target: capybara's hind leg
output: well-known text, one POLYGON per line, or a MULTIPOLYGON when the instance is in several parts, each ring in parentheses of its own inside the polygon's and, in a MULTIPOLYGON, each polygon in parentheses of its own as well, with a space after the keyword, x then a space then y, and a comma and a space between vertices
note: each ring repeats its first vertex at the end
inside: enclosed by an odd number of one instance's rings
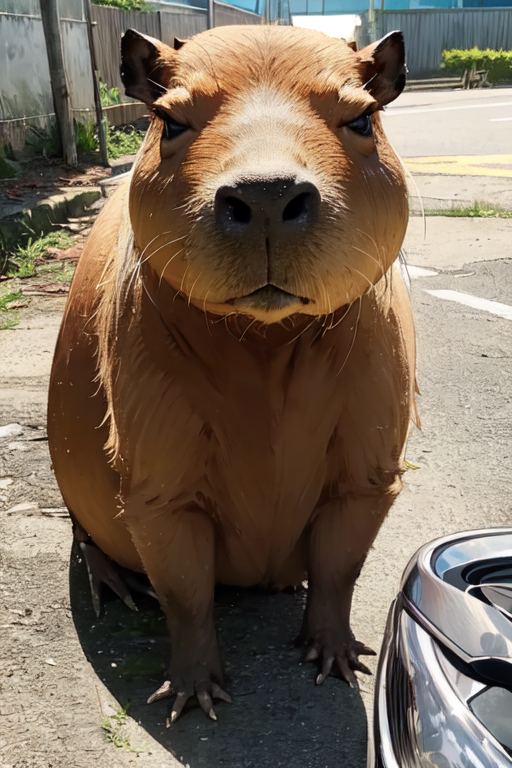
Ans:
POLYGON ((373 651, 356 640, 350 628, 350 613, 354 586, 363 564, 366 555, 394 499, 394 492, 379 496, 361 497, 350 497, 331 502, 320 509, 311 528, 309 537, 308 566, 309 587, 305 615, 299 640, 307 644, 306 661, 317 661, 319 666, 316 684, 321 684, 333 670, 342 675, 351 686, 358 687, 354 669, 370 674, 369 669, 357 659, 360 654, 375 655, 373 651))
POLYGON ((196 697, 203 711, 212 718, 216 719, 213 703, 215 698, 230 702, 230 697, 222 690, 223 676, 213 616, 213 607, 215 576, 215 534, 213 521, 202 510, 191 505, 183 509, 168 511, 143 509, 140 515, 134 512, 127 503, 127 512, 124 517, 147 573, 166 615, 172 643, 171 660, 167 672, 168 681, 148 699, 148 704, 168 696, 176 695, 168 726, 177 719, 189 699, 196 697))
POLYGON ((156 598, 155 594, 150 587, 143 584, 138 576, 117 565, 94 544, 84 529, 73 518, 73 534, 74 540, 86 564, 93 606, 96 614, 99 618, 101 611, 101 583, 106 584, 132 611, 137 611, 129 590, 130 589, 156 598))

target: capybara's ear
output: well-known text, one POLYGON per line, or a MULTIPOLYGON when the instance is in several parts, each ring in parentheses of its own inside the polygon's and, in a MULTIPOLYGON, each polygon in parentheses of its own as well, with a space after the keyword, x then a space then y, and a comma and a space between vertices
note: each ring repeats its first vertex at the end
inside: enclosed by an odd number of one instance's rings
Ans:
POLYGON ((186 42, 186 40, 183 40, 176 37, 174 37, 174 48, 175 50, 179 50, 186 42))
POLYGON ((357 52, 357 42, 355 41, 349 41, 351 42, 347 42, 348 47, 355 52, 357 52))
POLYGON ((139 100, 149 105, 165 93, 172 75, 171 69, 174 52, 171 48, 160 41, 129 28, 122 37, 121 48, 121 76, 125 89, 126 95, 139 100))
POLYGON ((364 67, 365 87, 381 106, 388 104, 399 96, 405 86, 407 69, 405 62, 405 51, 403 35, 401 31, 393 31, 378 41, 362 49, 358 55, 364 67))

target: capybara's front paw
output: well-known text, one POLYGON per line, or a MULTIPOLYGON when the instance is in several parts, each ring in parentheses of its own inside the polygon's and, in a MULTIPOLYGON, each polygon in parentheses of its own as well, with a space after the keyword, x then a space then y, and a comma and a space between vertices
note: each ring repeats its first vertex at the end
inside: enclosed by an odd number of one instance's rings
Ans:
POLYGON ((366 674, 372 673, 358 658, 359 654, 375 655, 375 651, 367 647, 352 636, 351 640, 347 642, 342 641, 335 643, 331 641, 311 640, 308 644, 308 649, 304 657, 304 662, 318 661, 319 671, 315 679, 316 685, 321 685, 327 676, 336 673, 345 679, 351 687, 358 688, 358 682, 354 670, 360 671, 366 674))
POLYGON ((191 676, 177 675, 174 679, 165 681, 163 685, 148 698, 147 703, 150 704, 165 698, 176 696, 172 709, 166 720, 166 727, 172 726, 181 714, 187 701, 195 697, 203 711, 213 720, 218 720, 214 709, 213 700, 218 699, 231 704, 231 697, 217 683, 210 679, 195 679, 191 676))

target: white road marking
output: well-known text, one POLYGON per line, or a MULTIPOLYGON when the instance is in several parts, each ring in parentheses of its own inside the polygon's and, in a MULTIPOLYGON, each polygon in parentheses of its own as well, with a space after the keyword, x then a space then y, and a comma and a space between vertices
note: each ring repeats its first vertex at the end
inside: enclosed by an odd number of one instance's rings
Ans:
POLYGON ((487 108, 495 107, 512 106, 512 101, 500 102, 488 104, 478 104, 464 105, 445 107, 421 108, 403 108, 395 107, 384 111, 384 115, 400 115, 424 113, 448 111, 458 111, 466 109, 487 108))
POLYGON ((489 119, 490 122, 507 121, 511 121, 512 119, 512 117, 502 117, 504 118, 499 118, 489 119))
POLYGON ((484 299, 468 294, 451 290, 426 290, 425 292, 438 298, 455 302, 499 316, 512 321, 512 306, 494 301, 484 299))
POLYGON ((407 271, 410 278, 418 278, 423 277, 434 276, 438 275, 438 272, 428 269, 414 266, 410 265, 407 265, 407 271))

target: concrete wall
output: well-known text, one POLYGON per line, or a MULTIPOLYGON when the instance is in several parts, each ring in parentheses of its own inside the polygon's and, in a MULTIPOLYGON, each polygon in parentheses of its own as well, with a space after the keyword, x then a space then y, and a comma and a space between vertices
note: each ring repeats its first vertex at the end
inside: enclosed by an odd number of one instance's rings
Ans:
POLYGON ((30 16, 8 15, 0 14, 0 119, 13 118, 35 115, 41 115, 53 112, 53 103, 45 42, 41 19, 30 16))
MULTIPOLYGON (((2 141, 10 144, 15 151, 22 149, 31 127, 48 131, 54 119, 54 109, 46 47, 38 0, 0 0, 0 128, 2 141)), ((93 114, 94 98, 87 30, 83 15, 82 0, 60 0, 61 29, 65 67, 71 94, 72 107, 77 118, 87 119, 93 114)))

